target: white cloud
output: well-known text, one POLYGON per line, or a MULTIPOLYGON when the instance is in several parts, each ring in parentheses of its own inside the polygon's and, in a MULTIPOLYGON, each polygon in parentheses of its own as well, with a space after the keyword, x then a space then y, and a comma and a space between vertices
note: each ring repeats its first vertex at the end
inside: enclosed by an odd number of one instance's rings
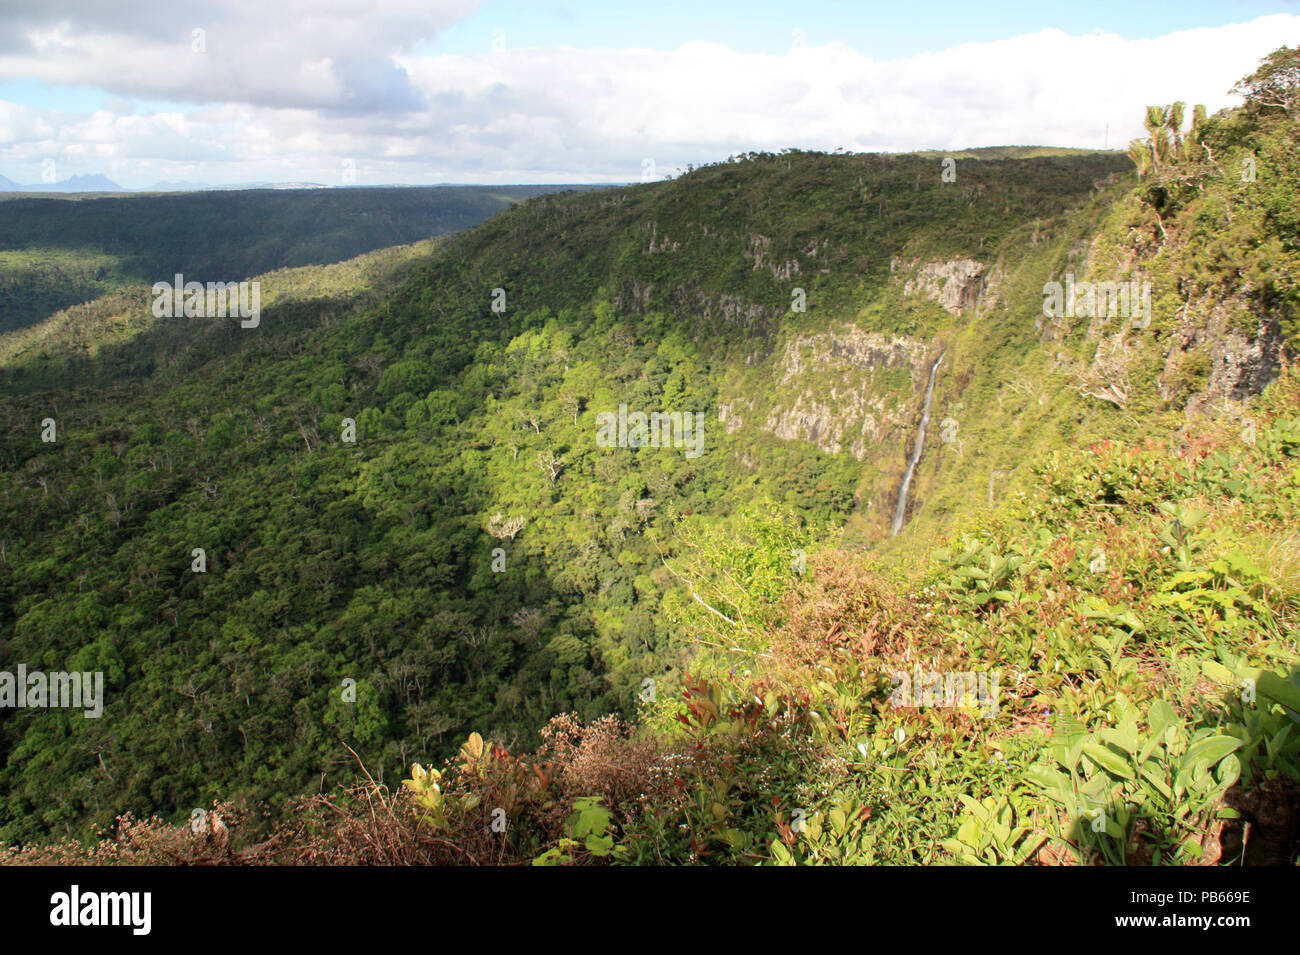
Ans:
MULTIPOLYGON (((357 182, 636 180, 644 157, 654 158, 660 172, 753 149, 798 148, 888 150, 1018 144, 1100 147, 1121 147, 1139 133, 1143 106, 1180 99, 1217 109, 1231 102, 1227 90, 1268 52, 1297 35, 1300 17, 1283 15, 1135 41, 1102 32, 1077 37, 1055 30, 880 62, 841 44, 791 49, 786 55, 744 54, 713 43, 690 43, 672 51, 550 49, 429 57, 409 53, 417 39, 471 9, 472 2, 435 4, 437 15, 418 14, 425 3, 340 0, 309 16, 303 0, 295 0, 282 16, 297 26, 266 29, 235 54, 219 53, 227 33, 247 21, 213 22, 207 62, 188 53, 188 27, 172 20, 167 28, 187 41, 183 52, 127 25, 142 46, 114 47, 113 34, 87 31, 99 21, 72 20, 27 30, 47 44, 46 53, 0 53, 0 76, 38 76, 49 82, 83 83, 121 95, 218 104, 152 116, 109 110, 78 116, 0 103, 0 173, 28 181, 47 155, 80 172, 102 172, 130 186, 181 178, 220 182, 286 178, 340 183, 345 159, 354 162, 357 182), (349 18, 364 8, 373 14, 354 25, 349 18)), ((239 2, 238 15, 268 9, 239 2)))
POLYGON ((479 0, 265 0, 177 3, 172 0, 62 0, 58 7, 33 5, 29 10, 0 9, 0 79, 38 77, 49 83, 88 86, 121 95, 199 103, 233 101, 269 107, 309 108, 343 113, 424 108, 402 72, 393 65, 392 55, 432 39, 442 29, 474 12, 479 0))

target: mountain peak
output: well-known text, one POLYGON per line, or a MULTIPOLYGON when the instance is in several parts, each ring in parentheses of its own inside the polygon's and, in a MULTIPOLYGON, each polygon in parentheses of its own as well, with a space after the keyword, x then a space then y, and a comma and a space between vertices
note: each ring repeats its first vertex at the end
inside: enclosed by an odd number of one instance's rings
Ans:
POLYGON ((69 178, 52 183, 22 184, 0 175, 0 191, 35 192, 65 192, 69 193, 88 192, 125 192, 125 189, 102 174, 75 174, 69 178))

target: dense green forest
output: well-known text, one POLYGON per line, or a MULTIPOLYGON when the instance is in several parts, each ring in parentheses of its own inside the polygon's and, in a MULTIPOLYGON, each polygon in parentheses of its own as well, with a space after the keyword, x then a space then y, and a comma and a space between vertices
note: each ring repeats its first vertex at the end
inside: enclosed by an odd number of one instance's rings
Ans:
MULTIPOLYGON (((184 826, 194 809, 227 800, 249 846, 273 830, 290 801, 365 779, 418 801, 412 827, 448 836, 464 855, 561 862, 1173 862, 1246 860, 1240 820, 1260 823, 1250 862, 1286 858, 1296 822, 1261 823, 1297 793, 1295 618, 1300 611, 1300 385, 1284 368, 1297 344, 1300 134, 1288 113, 1249 96, 1244 107, 1185 123, 1182 103, 1149 114, 1149 139, 1123 154, 1024 150, 912 155, 744 154, 666 182, 531 198, 458 235, 326 265, 265 272, 262 321, 153 318, 146 288, 132 285, 0 341, 0 577, 2 658, 48 669, 105 672, 104 716, 24 709, 0 714, 0 842, 93 837, 126 811, 184 826), (1150 282, 1150 314, 1047 314, 1044 289, 1069 280, 1150 282), (998 673, 1000 706, 897 705, 898 672, 998 673), (703 416, 695 441, 599 441, 602 418, 640 412, 703 416), (887 526, 938 356, 930 431, 900 536, 887 526)), ((296 831, 303 858, 347 833, 311 816, 296 831)), ((26 241, 65 234, 32 214, 26 241)))
POLYGON ((22 328, 68 306, 81 304, 120 287, 169 280, 177 271, 199 281, 234 281, 279 268, 335 263, 369 251, 465 229, 530 196, 574 187, 521 185, 494 187, 460 186, 286 190, 265 189, 129 196, 7 197, 0 201, 0 332, 22 328))

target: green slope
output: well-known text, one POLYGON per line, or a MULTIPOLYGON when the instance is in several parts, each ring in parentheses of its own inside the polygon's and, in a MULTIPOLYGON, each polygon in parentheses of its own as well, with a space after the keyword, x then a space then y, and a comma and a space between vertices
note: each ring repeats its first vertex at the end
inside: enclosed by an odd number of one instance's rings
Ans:
POLYGON ((371 250, 465 229, 530 196, 572 187, 554 186, 442 186, 436 187, 293 190, 247 190, 123 196, 15 197, 0 200, 0 331, 23 328, 73 304, 80 304, 121 286, 167 281, 177 272, 199 281, 236 281, 274 269, 337 262, 371 250))
MULTIPOLYGON (((667 726, 688 669, 730 680, 727 621, 744 627, 748 655, 780 630, 790 562, 844 545, 878 548, 881 573, 929 572, 933 536, 987 512, 991 476, 998 501, 1034 485, 1033 461, 1059 447, 1166 434, 1226 388, 1236 410, 1275 375, 1289 317, 1286 283, 1296 235, 1283 215, 1295 158, 1293 127, 1223 117, 1224 150, 1252 150, 1277 174, 1254 193, 1208 176, 1180 209, 1149 201, 1154 180, 1137 185, 1128 159, 1102 153, 983 158, 924 156, 749 155, 664 183, 532 199, 441 243, 331 267, 260 275, 266 309, 256 330, 231 320, 151 319, 143 287, 5 340, 0 413, 0 592, 13 613, 0 626, 5 659, 106 672, 105 717, 30 709, 1 716, 0 837, 15 841, 107 824, 118 811, 160 812, 178 821, 220 795, 279 802, 355 776, 344 742, 390 784, 412 764, 450 756, 472 730, 525 751, 554 713, 634 715, 653 679, 667 726), (1043 285, 1063 275, 1124 279, 1140 264, 1156 287, 1152 322, 1045 321, 1043 285), (601 447, 597 416, 619 409, 703 414, 704 447, 601 447), (1216 203, 1278 244, 1279 255, 1254 264, 1279 282, 1277 291, 1233 286, 1207 221, 1216 203), (930 365, 947 348, 906 533, 883 540, 930 365), (1235 374, 1185 372, 1180 358, 1200 348, 1236 356, 1235 374), (1123 401, 1102 399, 1107 340, 1126 357, 1123 401), (1186 308, 1189 274, 1204 278, 1196 309, 1186 308), (41 442, 44 419, 56 421, 57 442, 41 442), (206 573, 192 571, 195 548, 205 550, 206 573), (1156 214, 1165 239, 1150 245, 1156 214)), ((766 846, 753 803, 740 842, 766 846)))

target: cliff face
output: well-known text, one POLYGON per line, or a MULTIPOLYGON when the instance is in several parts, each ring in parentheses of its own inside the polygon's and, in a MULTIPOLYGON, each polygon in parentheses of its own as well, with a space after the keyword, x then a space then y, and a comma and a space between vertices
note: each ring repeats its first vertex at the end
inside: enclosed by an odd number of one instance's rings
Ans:
POLYGON ((991 304, 984 299, 996 290, 996 272, 981 262, 968 258, 959 258, 946 261, 926 262, 893 258, 890 263, 891 274, 904 276, 903 293, 908 296, 917 295, 933 301, 951 314, 958 317, 986 308, 991 304))
POLYGON ((760 428, 784 439, 806 441, 833 455, 845 451, 861 461, 871 453, 883 438, 906 414, 907 400, 924 368, 927 344, 910 336, 890 336, 849 325, 838 330, 794 337, 774 363, 781 375, 776 384, 774 403, 763 413, 760 428))
MULTIPOLYGON (((728 396, 720 403, 718 419, 731 434, 748 424, 785 440, 807 442, 830 454, 848 453, 860 461, 881 455, 881 445, 909 430, 936 346, 932 337, 879 332, 852 321, 825 331, 794 334, 770 359, 769 370, 775 382, 771 400, 763 403, 741 395, 728 396)), ((895 257, 890 262, 891 286, 905 298, 933 302, 955 319, 972 318, 991 308, 997 300, 999 269, 967 257, 936 261, 895 257)), ((763 260, 756 255, 756 268, 763 260)))
POLYGON ((1258 318, 1246 312, 1247 319, 1256 322, 1252 335, 1238 328, 1243 309, 1240 302, 1214 302, 1205 304, 1197 314, 1185 316, 1172 331, 1157 386, 1162 397, 1175 402, 1184 397, 1188 416, 1203 414, 1228 402, 1247 402, 1278 377, 1283 364, 1291 357, 1283 339, 1279 320, 1275 317, 1258 318), (1189 366, 1202 386, 1189 396, 1180 394, 1180 388, 1187 379, 1189 366))
POLYGON ((1144 302, 1104 308, 1100 292, 1093 307, 1075 315, 1038 318, 1041 342, 1075 344, 1075 361, 1062 362, 1083 394, 1101 398, 1122 408, 1153 401, 1194 418, 1231 402, 1249 404, 1296 355, 1288 341, 1287 322, 1294 323, 1293 294, 1279 292, 1294 283, 1285 273, 1283 242, 1261 242, 1256 232, 1249 242, 1259 247, 1234 249, 1205 225, 1211 214, 1223 214, 1225 231, 1234 217, 1249 217, 1251 206, 1235 210, 1224 183, 1212 179, 1202 186, 1206 196, 1192 199, 1180 216, 1167 209, 1163 220, 1139 192, 1116 204, 1107 222, 1087 241, 1075 241, 1059 270, 1093 286, 1143 287, 1144 302))
MULTIPOLYGON (((915 480, 916 513, 938 521, 977 500, 994 504, 1027 454, 1074 443, 1137 436, 1170 410, 1193 418, 1235 404, 1244 408, 1294 359, 1292 315, 1271 277, 1280 253, 1244 247, 1216 273, 1203 266, 1225 252, 1201 226, 1207 202, 1231 221, 1254 196, 1212 195, 1231 186, 1211 182, 1181 217, 1168 208, 1160 220, 1130 174, 1100 188, 1088 205, 1033 221, 996 243, 972 242, 964 254, 937 255, 923 244, 909 243, 889 256, 888 277, 856 298, 857 315, 849 307, 784 332, 761 364, 771 386, 734 389, 721 400, 718 419, 733 434, 749 428, 863 462, 862 501, 875 505, 893 498, 919 415, 926 372, 939 347, 952 347, 936 386, 933 418, 944 426, 927 446, 915 480), (1059 284, 1062 307, 1052 307, 1051 289, 1059 284)), ((795 280, 800 270, 768 254, 772 239, 751 233, 746 256, 751 268, 795 280)), ((1265 216, 1257 231, 1277 227, 1265 216)), ((808 269, 800 283, 815 280, 808 269)))

